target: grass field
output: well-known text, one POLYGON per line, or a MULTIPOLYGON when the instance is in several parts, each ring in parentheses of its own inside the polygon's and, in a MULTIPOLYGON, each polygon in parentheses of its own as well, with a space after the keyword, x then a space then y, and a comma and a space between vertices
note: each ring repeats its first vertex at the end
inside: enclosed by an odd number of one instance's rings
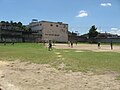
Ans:
POLYGON ((3 60, 15 60, 28 61, 36 63, 49 63, 55 60, 55 56, 54 53, 48 51, 47 48, 45 48, 42 44, 30 43, 17 43, 14 45, 7 44, 6 46, 0 45, 0 59, 3 60))
POLYGON ((48 51, 48 49, 44 46, 42 44, 30 43, 17 43, 14 45, 7 44, 5 47, 3 44, 0 44, 0 60, 7 60, 11 61, 15 60, 28 61, 35 63, 45 64, 49 64, 57 68, 61 63, 64 63, 65 65, 65 69, 69 70, 78 71, 107 71, 115 71, 120 72, 120 53, 116 52, 97 52, 86 50, 84 50, 80 52, 76 52, 76 50, 70 49, 53 49, 52 51, 48 51))

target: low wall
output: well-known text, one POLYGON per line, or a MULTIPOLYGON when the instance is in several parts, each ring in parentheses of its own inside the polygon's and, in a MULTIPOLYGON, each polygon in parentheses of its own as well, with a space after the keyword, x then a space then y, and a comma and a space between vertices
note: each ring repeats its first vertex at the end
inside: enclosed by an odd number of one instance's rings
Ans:
POLYGON ((120 38, 103 38, 101 39, 95 39, 95 42, 98 42, 109 43, 112 41, 114 43, 120 43, 120 38))

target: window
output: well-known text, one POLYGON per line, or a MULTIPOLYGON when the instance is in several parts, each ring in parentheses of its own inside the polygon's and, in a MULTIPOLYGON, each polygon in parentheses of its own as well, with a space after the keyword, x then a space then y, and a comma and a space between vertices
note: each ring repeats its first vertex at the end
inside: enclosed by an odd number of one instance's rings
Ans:
POLYGON ((58 27, 58 25, 55 26, 58 27))
POLYGON ((41 26, 42 26, 41 22, 40 25, 41 26))
POLYGON ((50 26, 53 26, 53 24, 50 24, 50 26))

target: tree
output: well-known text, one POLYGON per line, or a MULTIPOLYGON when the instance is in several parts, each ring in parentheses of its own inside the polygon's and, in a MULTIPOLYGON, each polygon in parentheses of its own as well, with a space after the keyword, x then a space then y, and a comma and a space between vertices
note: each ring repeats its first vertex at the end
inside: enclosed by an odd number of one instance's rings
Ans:
POLYGON ((20 22, 17 23, 19 28, 20 27, 22 26, 22 23, 20 22))
POLYGON ((1 23, 5 24, 6 22, 5 21, 1 21, 1 23))
POLYGON ((91 38, 91 40, 95 38, 98 34, 97 28, 96 28, 94 24, 90 29, 88 34, 89 38, 90 40, 91 38))
POLYGON ((10 24, 13 25, 13 21, 10 21, 10 24))

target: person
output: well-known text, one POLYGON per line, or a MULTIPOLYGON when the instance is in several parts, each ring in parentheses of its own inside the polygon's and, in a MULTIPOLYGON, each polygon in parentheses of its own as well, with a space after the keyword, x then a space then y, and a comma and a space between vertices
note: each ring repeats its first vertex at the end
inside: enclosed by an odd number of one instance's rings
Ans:
POLYGON ((49 51, 52 50, 52 43, 50 39, 49 41, 49 45, 48 49, 49 51))
POLYGON ((73 42, 71 40, 71 48, 73 48, 73 42))
POLYGON ((111 51, 113 48, 113 44, 111 40, 110 47, 111 45, 111 51))
POLYGON ((100 42, 98 42, 98 49, 100 49, 100 42))

